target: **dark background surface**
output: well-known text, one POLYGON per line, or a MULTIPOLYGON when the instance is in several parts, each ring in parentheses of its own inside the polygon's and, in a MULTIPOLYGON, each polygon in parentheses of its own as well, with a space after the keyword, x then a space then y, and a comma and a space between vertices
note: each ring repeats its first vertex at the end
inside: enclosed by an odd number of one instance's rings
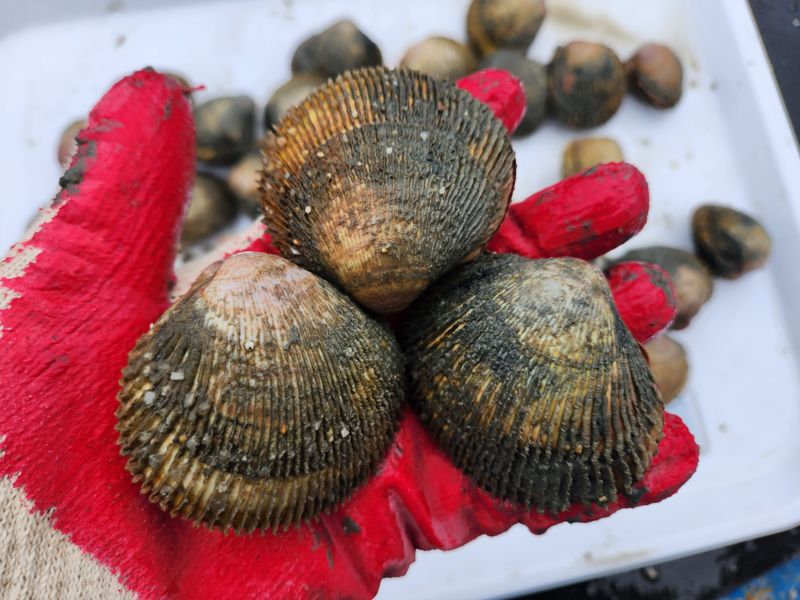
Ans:
MULTIPOLYGON (((783 562, 800 555, 800 527, 790 531, 726 547, 722 549, 611 576, 526 596, 526 600, 552 600, 588 598, 599 600, 633 599, 662 600, 701 600, 719 598, 783 562)), ((794 130, 796 139, 800 139, 800 0, 749 0, 794 130)), ((800 589, 794 588, 795 597, 800 597, 800 589)), ((763 598, 773 598, 771 594, 763 598)))

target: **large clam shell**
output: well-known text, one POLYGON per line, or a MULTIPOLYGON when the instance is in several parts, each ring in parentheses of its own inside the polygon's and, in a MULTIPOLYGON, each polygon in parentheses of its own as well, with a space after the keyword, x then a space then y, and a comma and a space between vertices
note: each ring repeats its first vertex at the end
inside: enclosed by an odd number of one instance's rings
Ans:
POLYGON ((266 254, 242 253, 210 266, 187 293, 137 343, 124 370, 117 414, 122 454, 129 456, 127 467, 151 499, 171 513, 213 526, 241 531, 282 527, 305 520, 340 503, 376 469, 392 441, 403 396, 402 357, 392 335, 327 282, 283 259, 266 254))
POLYGON ((642 352, 618 316, 605 280, 592 265, 576 259, 527 260, 514 255, 485 255, 473 263, 458 268, 429 289, 412 307, 402 343, 407 354, 411 398, 424 422, 446 453, 474 482, 494 496, 541 510, 558 511, 575 502, 603 504, 614 501, 619 493, 634 494, 633 485, 642 476, 656 450, 663 423, 663 405, 642 352))
POLYGON ((504 217, 513 187, 515 171, 514 153, 504 127, 483 104, 455 86, 412 71, 369 68, 347 73, 319 89, 287 114, 273 132, 266 135, 262 199, 268 228, 283 255, 339 285, 359 302, 373 311, 388 313, 403 309, 427 286, 459 262, 472 257, 487 243, 504 217))

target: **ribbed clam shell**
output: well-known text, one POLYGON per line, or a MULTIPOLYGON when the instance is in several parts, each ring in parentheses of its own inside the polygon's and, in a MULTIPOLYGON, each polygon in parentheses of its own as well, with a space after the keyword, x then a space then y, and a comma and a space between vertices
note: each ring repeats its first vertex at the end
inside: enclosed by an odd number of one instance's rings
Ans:
POLYGON ((404 308, 428 285, 459 262, 473 256, 493 235, 505 214, 514 183, 515 167, 513 151, 502 123, 482 104, 455 86, 412 71, 371 69, 352 71, 321 88, 287 114, 273 133, 266 135, 262 197, 267 225, 282 254, 304 267, 336 283, 367 308, 386 314, 404 308))
POLYGON ((474 482, 496 497, 543 510, 558 511, 575 502, 604 504, 615 500, 618 493, 634 494, 632 486, 642 476, 656 450, 663 423, 663 404, 640 348, 617 315, 605 280, 593 266, 576 259, 527 260, 514 255, 485 255, 473 263, 458 268, 429 289, 411 308, 402 344, 407 355, 411 398, 422 420, 447 454, 474 482))
POLYGON ((242 253, 209 267, 185 296, 175 303, 136 345, 123 372, 117 415, 122 453, 128 456, 127 467, 147 495, 172 514, 225 529, 232 527, 238 531, 283 527, 306 520, 340 503, 377 468, 393 438, 403 394, 403 360, 394 338, 333 286, 284 259, 265 254, 242 253))

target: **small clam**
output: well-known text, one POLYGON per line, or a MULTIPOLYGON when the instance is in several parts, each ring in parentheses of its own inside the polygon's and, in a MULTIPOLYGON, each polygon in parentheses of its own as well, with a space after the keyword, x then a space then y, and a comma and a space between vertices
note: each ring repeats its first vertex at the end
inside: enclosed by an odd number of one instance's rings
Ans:
POLYGON ((626 89, 625 69, 617 56, 610 48, 600 44, 576 41, 558 48, 549 66, 548 76, 549 98, 555 116, 564 123, 572 127, 585 128, 597 126, 604 123, 614 115, 622 102, 626 89))
POLYGON ((648 358, 648 362, 665 404, 676 398, 680 393, 687 382, 689 366, 685 350, 679 342, 665 335, 661 335, 644 345, 648 358))
POLYGON ((214 175, 203 173, 198 173, 195 179, 188 206, 184 217, 181 235, 181 244, 186 245, 195 243, 219 231, 231 222, 236 215, 237 210, 236 202, 225 182, 214 175))
POLYGON ((77 151, 78 144, 76 138, 80 131, 86 127, 87 122, 84 118, 71 123, 65 128, 60 137, 57 150, 57 159, 62 168, 68 168, 73 157, 77 151))
POLYGON ((649 104, 657 108, 670 108, 676 105, 682 94, 683 69, 680 60, 670 48, 657 44, 648 44, 641 47, 626 63, 630 85, 632 90, 649 104))
POLYGON ((252 99, 246 96, 235 96, 213 99, 197 106, 194 111, 196 126, 196 154, 199 161, 214 164, 231 164, 252 148, 254 140, 255 105, 252 99))
POLYGON ((259 182, 262 160, 259 153, 251 152, 238 161, 229 171, 226 180, 229 187, 237 197, 242 208, 251 218, 260 215, 260 191, 259 182))
POLYGON ((513 187, 515 171, 514 153, 504 127, 485 105, 453 85, 407 70, 367 69, 349 72, 319 89, 292 111, 265 137, 262 197, 266 220, 275 245, 285 257, 334 282, 367 308, 384 314, 401 310, 432 282, 460 262, 471 258, 486 244, 503 220, 513 187))
POLYGON ((709 272, 705 265, 692 253, 676 248, 661 246, 655 246, 628 251, 619 261, 641 261, 656 264, 668 273, 673 284, 676 297, 677 313, 672 329, 682 329, 688 326, 692 318, 697 314, 704 303, 711 297, 713 290, 713 281, 709 272))
POLYGON ((583 138, 574 140, 568 144, 563 153, 562 168, 562 178, 566 178, 598 164, 624 161, 622 151, 617 142, 609 138, 583 138))
POLYGON ((453 80, 459 79, 475 70, 476 60, 470 48, 463 44, 447 37, 434 36, 426 39, 408 49, 400 62, 400 67, 415 70, 438 79, 453 80))
POLYGON ((117 417, 121 453, 128 457, 127 468, 149 498, 170 513, 212 526, 240 531, 286 527, 311 518, 341 503, 376 470, 392 441, 403 396, 402 357, 391 334, 327 282, 281 258, 261 253, 240 253, 208 267, 189 290, 138 341, 123 372, 117 417))
POLYGON ((346 71, 357 68, 382 65, 382 55, 377 45, 350 20, 341 20, 302 42, 296 50, 291 61, 292 74, 307 73, 315 73, 323 77, 334 77, 346 71))
POLYGON ((293 77, 287 82, 280 86, 273 94, 268 101, 264 113, 264 129, 269 129, 280 121, 288 110, 301 102, 317 88, 326 82, 325 78, 313 73, 301 73, 293 77))
POLYGON ((760 223, 745 213, 724 206, 704 205, 696 210, 692 219, 693 237, 697 254, 709 267, 714 275, 734 280, 747 272, 760 268, 766 263, 771 251, 771 240, 769 235, 760 223))
POLYGON ((470 5, 467 17, 467 32, 470 43, 479 56, 486 56, 499 49, 513 50, 524 55, 527 51, 540 28, 545 16, 545 0, 473 0, 470 5))
POLYGON ((604 277, 591 264, 575 259, 528 260, 515 255, 486 255, 458 268, 436 283, 411 308, 401 342, 408 360, 410 398, 425 425, 447 454, 475 483, 496 497, 555 513, 574 502, 606 504, 615 500, 620 493, 632 495, 634 483, 643 476, 657 448, 663 426, 663 405, 643 353, 618 316, 604 277))
POLYGON ((526 96, 526 110, 523 118, 515 132, 515 136, 521 137, 532 133, 541 123, 544 119, 546 114, 547 94, 547 68, 539 62, 526 58, 516 52, 501 50, 490 55, 481 62, 480 68, 498 68, 509 72, 521 82, 526 96))

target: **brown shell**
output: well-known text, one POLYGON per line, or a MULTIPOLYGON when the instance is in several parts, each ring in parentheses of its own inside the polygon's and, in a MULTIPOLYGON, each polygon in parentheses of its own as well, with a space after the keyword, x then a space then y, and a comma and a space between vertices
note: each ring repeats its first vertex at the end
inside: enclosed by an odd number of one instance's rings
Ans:
POLYGON ((666 335, 660 335, 644 345, 647 353, 649 366, 660 391, 665 404, 669 403, 678 396, 683 389, 688 379, 689 365, 684 347, 677 341, 666 335))
POLYGON ((545 16, 545 0, 473 0, 468 10, 467 21, 467 32, 470 43, 478 56, 486 56, 500 49, 512 50, 525 55, 541 26, 545 16))
POLYGON ((474 482, 496 497, 555 513, 575 502, 603 504, 614 501, 619 493, 634 494, 633 485, 644 473, 657 449, 663 426, 663 405, 642 352, 618 316, 605 280, 595 267, 576 259, 528 260, 515 255, 484 255, 473 263, 458 268, 435 285, 412 306, 402 344, 407 355, 411 398, 422 420, 445 451, 474 482))
POLYGON ((432 282, 463 260, 469 259, 489 241, 505 215, 513 187, 515 171, 514 154, 505 129, 486 106, 454 86, 408 70, 366 69, 349 72, 323 87, 290 112, 265 141, 262 203, 268 228, 283 256, 336 283, 367 308, 384 314, 402 309, 432 282))
POLYGON ((702 307, 710 298, 713 292, 713 280, 707 267, 693 254, 682 249, 664 246, 652 246, 629 251, 618 260, 621 261, 641 261, 656 264, 667 272, 672 282, 675 291, 677 310, 677 315, 671 327, 677 330, 686 328, 702 307))
POLYGON ((665 46, 651 43, 643 46, 627 61, 626 66, 628 73, 628 77, 632 91, 652 106, 659 108, 670 108, 676 105, 682 96, 683 69, 680 60, 672 50, 665 46))
POLYGON ((557 49, 548 69, 549 97, 553 112, 557 119, 570 126, 580 128, 594 127, 603 124, 616 113, 624 97, 627 88, 624 68, 616 54, 609 48, 601 44, 579 41, 575 41, 557 49))
POLYGON ((207 267, 187 294, 177 301, 137 343, 123 372, 117 417, 121 452, 128 457, 127 467, 148 497, 170 513, 212 526, 240 531, 282 527, 301 522, 339 504, 377 468, 392 441, 403 396, 403 360, 393 336, 328 283, 281 258, 261 253, 241 253, 207 267))
POLYGON ((709 267, 713 274, 730 279, 736 279, 745 273, 762 267, 770 256, 772 243, 770 236, 762 225, 752 217, 740 211, 728 207, 712 205, 705 205, 698 208, 693 215, 692 224, 693 237, 697 254, 709 267))
POLYGON ((476 60, 470 48, 459 42, 443 36, 432 36, 416 44, 408 49, 401 60, 400 67, 418 71, 438 79, 455 80, 467 75, 476 69, 476 60))
POLYGON ((608 138, 582 138, 571 141, 566 147, 563 153, 562 164, 562 177, 565 178, 602 163, 619 162, 624 160, 621 148, 615 140, 608 138))
POLYGON ((506 70, 519 80, 523 87, 526 99, 526 109, 522 120, 514 133, 515 137, 522 137, 531 133, 542 123, 546 115, 548 89, 547 84, 547 69, 545 65, 512 51, 500 50, 490 55, 481 62, 480 68, 494 68, 506 70))

